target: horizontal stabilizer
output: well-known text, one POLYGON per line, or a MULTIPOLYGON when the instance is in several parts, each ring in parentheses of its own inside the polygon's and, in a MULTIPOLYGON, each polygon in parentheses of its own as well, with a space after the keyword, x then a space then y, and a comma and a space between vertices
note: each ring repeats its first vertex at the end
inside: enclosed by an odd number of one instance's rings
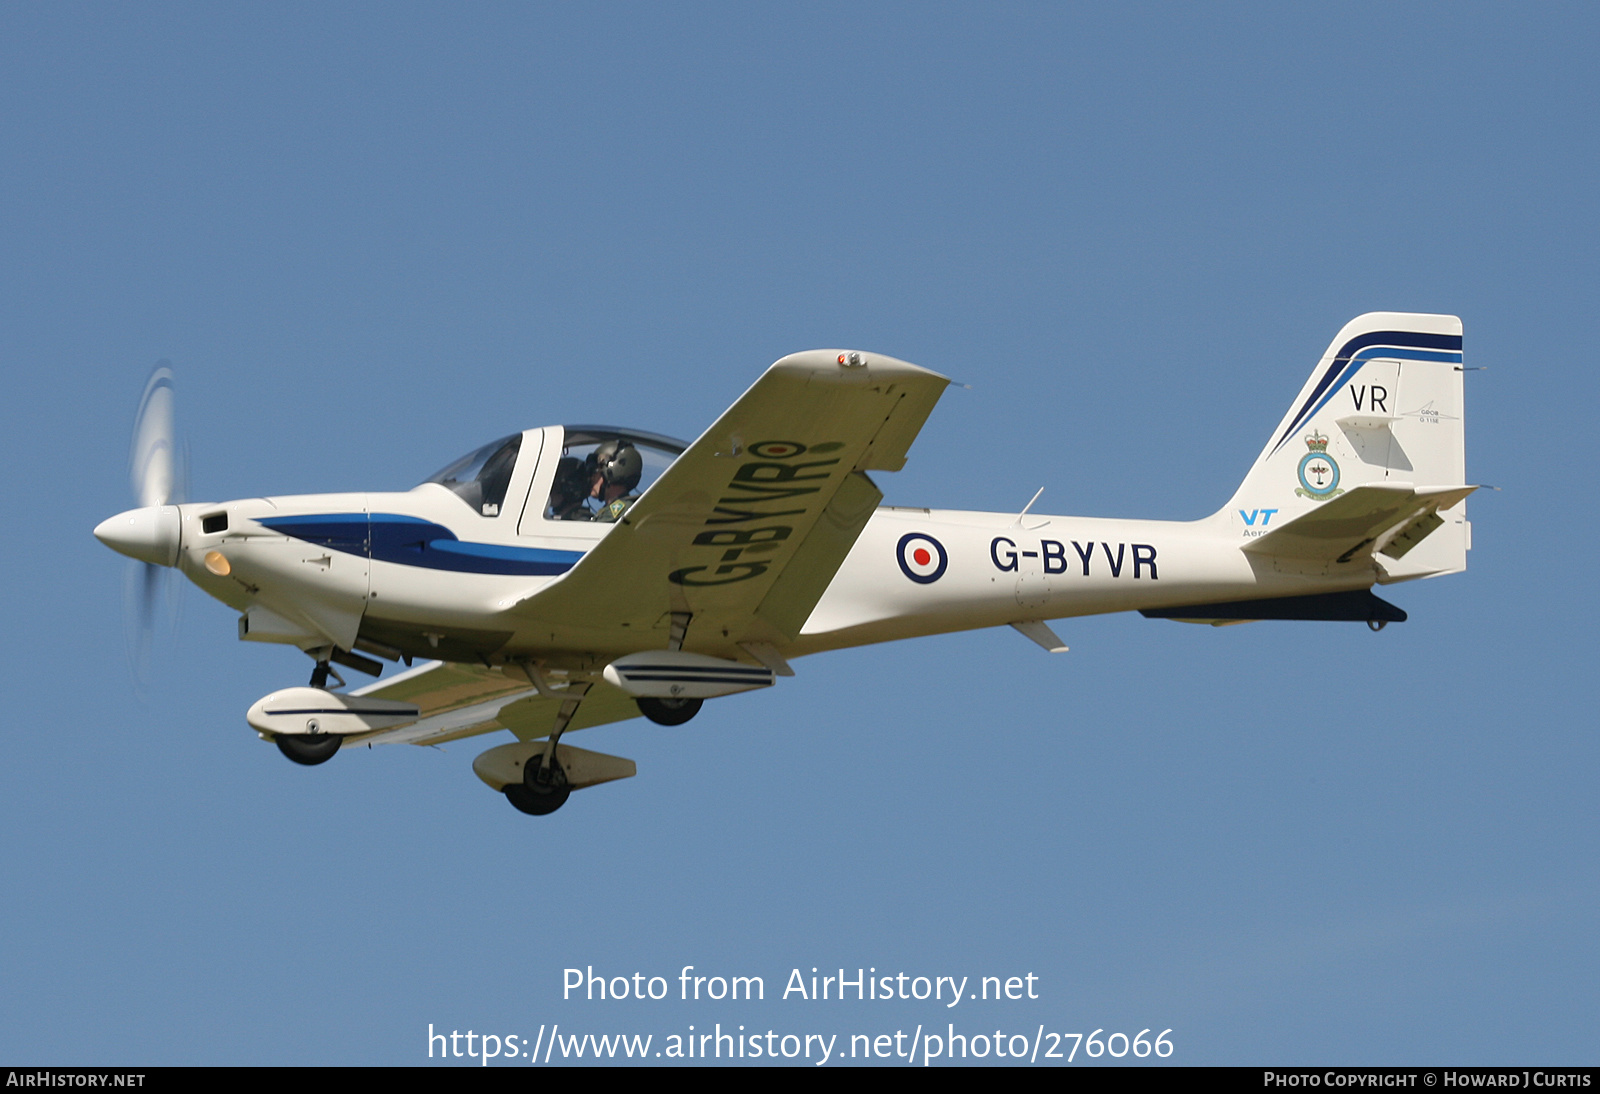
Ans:
POLYGON ((1404 482, 1360 486, 1324 503, 1284 525, 1245 544, 1243 550, 1251 554, 1307 561, 1347 563, 1365 559, 1378 551, 1397 559, 1442 523, 1436 512, 1453 507, 1475 490, 1477 486, 1417 487, 1404 482))
POLYGON ((1404 622, 1408 616, 1403 610, 1366 590, 1312 595, 1140 610, 1144 617, 1220 625, 1228 623, 1264 620, 1404 622))

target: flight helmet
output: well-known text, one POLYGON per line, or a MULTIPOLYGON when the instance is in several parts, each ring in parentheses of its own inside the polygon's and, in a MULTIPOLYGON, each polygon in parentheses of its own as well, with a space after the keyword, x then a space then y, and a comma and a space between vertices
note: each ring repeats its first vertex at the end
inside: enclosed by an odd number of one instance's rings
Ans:
POLYGON ((619 439, 606 442, 596 448, 589 458, 592 468, 602 474, 607 485, 618 485, 628 490, 634 489, 641 479, 643 470, 643 459, 636 446, 619 439))

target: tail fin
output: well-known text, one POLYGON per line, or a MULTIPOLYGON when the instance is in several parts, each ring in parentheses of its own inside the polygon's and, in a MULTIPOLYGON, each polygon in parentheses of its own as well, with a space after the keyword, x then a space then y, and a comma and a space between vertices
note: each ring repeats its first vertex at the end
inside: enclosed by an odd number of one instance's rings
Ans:
MULTIPOLYGON (((1243 539, 1266 536, 1339 496, 1363 487, 1409 488, 1428 493, 1465 485, 1461 320, 1453 316, 1370 312, 1351 321, 1337 334, 1224 512, 1243 539)), ((1464 570, 1471 537, 1464 502, 1453 502, 1441 521, 1419 535, 1414 528, 1379 557, 1380 581, 1389 582, 1464 570)))

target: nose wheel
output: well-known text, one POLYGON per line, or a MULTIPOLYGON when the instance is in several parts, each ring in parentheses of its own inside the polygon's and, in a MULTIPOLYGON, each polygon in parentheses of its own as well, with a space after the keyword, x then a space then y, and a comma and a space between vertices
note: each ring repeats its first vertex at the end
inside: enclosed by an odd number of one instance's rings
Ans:
POLYGON ((339 750, 343 741, 340 736, 331 734, 321 734, 310 736, 278 735, 273 741, 284 756, 300 765, 313 766, 328 762, 339 750))
POLYGON ((704 701, 698 698, 659 698, 643 697, 635 700, 642 714, 654 723, 665 726, 676 726, 689 722, 699 711, 704 701))

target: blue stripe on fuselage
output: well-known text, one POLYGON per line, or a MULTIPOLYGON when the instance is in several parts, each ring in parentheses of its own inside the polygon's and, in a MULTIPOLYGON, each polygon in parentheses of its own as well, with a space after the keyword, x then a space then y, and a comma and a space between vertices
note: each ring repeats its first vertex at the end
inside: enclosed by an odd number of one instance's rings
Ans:
POLYGON ((396 514, 341 513, 263 518, 259 523, 285 535, 342 552, 367 556, 376 561, 456 572, 516 576, 555 576, 566 572, 582 557, 582 552, 461 541, 448 527, 422 519, 396 514))

